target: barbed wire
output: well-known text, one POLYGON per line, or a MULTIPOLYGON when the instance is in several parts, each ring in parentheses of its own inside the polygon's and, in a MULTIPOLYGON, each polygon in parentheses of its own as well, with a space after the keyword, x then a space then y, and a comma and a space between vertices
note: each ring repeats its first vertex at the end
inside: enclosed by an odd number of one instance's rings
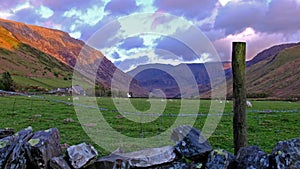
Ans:
MULTIPOLYGON (((138 117, 149 116, 156 117, 160 118, 160 128, 158 132, 160 134, 163 130, 163 118, 168 117, 172 118, 172 117, 176 118, 181 117, 181 118, 195 116, 202 118, 205 118, 209 116, 219 116, 232 117, 234 112, 227 112, 211 114, 201 112, 195 113, 179 114, 162 113, 158 114, 138 112, 121 112, 115 109, 110 109, 105 107, 101 107, 93 106, 85 104, 75 104, 71 101, 67 101, 51 98, 41 95, 34 95, 23 93, 16 92, 12 92, 0 90, 0 94, 18 96, 22 96, 22 105, 24 99, 30 101, 47 101, 55 103, 64 104, 68 106, 77 106, 90 109, 96 109, 103 113, 115 113, 115 114, 119 113, 126 117, 126 115, 136 116, 138 117)), ((260 126, 260 122, 265 118, 265 115, 277 117, 280 117, 285 113, 284 115, 293 115, 297 113, 300 113, 300 109, 278 110, 273 110, 269 109, 263 110, 257 110, 252 108, 247 110, 248 117, 252 119, 257 120, 257 125, 260 126)), ((264 149, 264 148, 269 149, 273 148, 272 145, 268 146, 263 146, 261 142, 262 140, 258 139, 259 133, 259 128, 254 131, 255 134, 254 143, 264 149)), ((140 138, 144 138, 146 133, 148 133, 144 128, 142 123, 140 123, 140 138)), ((220 130, 216 130, 217 135, 221 135, 220 130)), ((12 102, 16 103, 18 99, 14 98, 12 102)), ((3 98, 10 98, 8 97, 0 97, 3 98)))
MULTIPOLYGON (((76 106, 93 109, 97 109, 101 111, 108 111, 114 113, 121 113, 125 115, 133 115, 142 116, 159 117, 163 116, 164 117, 192 117, 196 116, 198 117, 217 116, 231 116, 234 114, 231 112, 221 112, 213 114, 204 113, 198 112, 199 113, 181 114, 169 114, 171 113, 164 114, 166 113, 158 114, 151 113, 135 112, 121 112, 115 109, 110 109, 103 107, 99 107, 83 104, 74 104, 73 102, 60 100, 56 99, 51 99, 44 96, 34 95, 27 94, 18 92, 13 92, 0 90, 0 94, 1 93, 12 95, 16 95, 30 97, 54 102, 58 103, 62 103, 71 106, 71 105, 76 106)), ((269 110, 271 109, 263 110, 259 110, 251 109, 246 111, 248 113, 246 114, 256 113, 254 114, 260 113, 264 114, 277 113, 300 113, 300 109, 284 110, 269 110)))

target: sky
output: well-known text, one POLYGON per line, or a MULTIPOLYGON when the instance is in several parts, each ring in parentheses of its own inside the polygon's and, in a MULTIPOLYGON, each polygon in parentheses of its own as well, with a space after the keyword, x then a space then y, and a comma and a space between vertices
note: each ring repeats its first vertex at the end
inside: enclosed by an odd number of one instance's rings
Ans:
POLYGON ((140 64, 157 63, 175 64, 184 63, 195 63, 213 61, 229 61, 231 56, 232 41, 243 41, 247 43, 247 61, 263 50, 276 44, 300 42, 300 0, 83 0, 0 0, 0 18, 22 22, 60 30, 67 32, 73 37, 84 41, 98 49, 117 66, 124 71, 130 71, 140 64))

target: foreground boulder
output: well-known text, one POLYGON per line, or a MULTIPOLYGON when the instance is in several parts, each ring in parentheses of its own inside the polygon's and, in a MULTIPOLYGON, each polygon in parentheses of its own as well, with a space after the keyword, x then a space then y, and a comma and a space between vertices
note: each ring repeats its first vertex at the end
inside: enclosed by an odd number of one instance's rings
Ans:
POLYGON ((233 160, 234 156, 232 154, 225 150, 220 149, 218 150, 214 150, 209 154, 208 159, 206 165, 205 165, 207 169, 227 169, 227 168, 232 160, 233 160))
POLYGON ((109 156, 100 158, 97 162, 100 169, 101 168, 143 168, 147 167, 160 165, 172 162, 176 159, 176 155, 174 152, 174 148, 170 146, 164 146, 166 147, 156 148, 150 148, 138 151, 127 153, 123 153, 115 152, 110 155, 109 156))
POLYGON ((134 152, 127 153, 121 154, 126 158, 128 158, 128 163, 130 167, 147 167, 156 165, 160 165, 164 163, 168 163, 174 161, 175 157, 176 159, 176 155, 174 152, 174 148, 170 146, 166 146, 166 147, 146 149, 134 152))
POLYGON ((273 150, 270 156, 270 164, 272 169, 299 169, 300 167, 300 139, 298 138, 294 139, 293 139, 286 141, 280 141, 273 150))
POLYGON ((86 167, 95 162, 98 155, 98 153, 93 146, 89 145, 86 144, 86 143, 82 143, 78 145, 70 146, 67 150, 67 156, 73 168, 77 169, 86 167))
POLYGON ((28 151, 30 151, 30 145, 26 142, 22 140, 18 142, 20 143, 15 144, 14 148, 11 153, 8 157, 8 158, 4 166, 4 169, 23 169, 30 168, 32 167, 28 166, 28 161, 29 161, 27 157, 28 151))
POLYGON ((259 148, 260 147, 254 146, 250 146, 248 147, 244 147, 239 150, 238 153, 233 162, 229 168, 246 169, 268 169, 269 165, 269 160, 268 155, 259 148))
POLYGON ((28 159, 27 158, 27 154, 29 150, 29 146, 27 142, 33 135, 32 129, 33 128, 29 127, 25 129, 24 129, 13 135, 0 139, 0 168, 19 168, 24 169, 27 167, 27 163, 28 159))
POLYGON ((51 158, 55 157, 62 156, 62 151, 60 145, 60 134, 57 128, 52 128, 48 130, 35 132, 33 136, 28 142, 31 146, 30 154, 31 156, 30 160, 34 168, 41 169, 49 169, 48 164, 51 158))
POLYGON ((173 132, 171 136, 171 140, 175 141, 177 144, 175 145, 175 149, 184 157, 194 161, 199 162, 197 161, 205 162, 210 151, 211 153, 212 149, 212 148, 210 144, 207 139, 203 136, 199 130, 190 126, 181 126, 173 130, 173 132))

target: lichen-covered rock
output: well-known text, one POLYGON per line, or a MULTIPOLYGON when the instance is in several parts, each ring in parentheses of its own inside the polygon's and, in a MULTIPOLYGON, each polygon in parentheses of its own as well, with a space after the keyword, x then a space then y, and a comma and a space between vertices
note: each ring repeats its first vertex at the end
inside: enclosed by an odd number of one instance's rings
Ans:
POLYGON ((62 156, 58 157, 53 157, 50 161, 50 168, 53 169, 71 169, 67 162, 65 160, 62 156))
POLYGON ((209 152, 211 152, 212 148, 210 144, 207 139, 203 136, 199 130, 190 126, 180 126, 173 130, 173 132, 171 136, 171 140, 175 141, 177 143, 174 147, 180 154, 186 158, 196 161, 206 161, 209 152))
POLYGON ((26 142, 31 138, 33 134, 32 129, 33 128, 29 127, 25 129, 24 129, 13 135, 0 139, 0 168, 4 168, 6 166, 11 166, 10 169, 14 166, 24 167, 27 164, 23 163, 26 162, 25 155, 27 147, 28 149, 26 142))
POLYGON ((296 138, 286 141, 280 141, 273 150, 270 156, 270 161, 271 169, 299 169, 300 167, 300 138, 296 138))
POLYGON ((8 136, 10 136, 14 134, 14 129, 8 128, 4 129, 0 129, 0 139, 4 138, 8 136))
POLYGON ((82 143, 78 145, 70 146, 67 150, 67 156, 73 168, 77 169, 86 167, 95 162, 98 155, 98 153, 93 146, 89 145, 86 144, 86 143, 82 143))
POLYGON ((239 150, 237 155, 235 158, 237 169, 268 169, 269 165, 269 159, 266 153, 262 151, 259 147, 255 146, 250 146, 248 147, 244 147, 239 150))
POLYGON ((235 157, 232 154, 227 151, 222 149, 217 149, 219 150, 214 150, 209 154, 208 159, 206 164, 206 168, 209 169, 227 169, 227 166, 228 168, 230 161, 235 157))
POLYGON ((34 168, 41 169, 47 169, 49 165, 48 164, 51 158, 55 157, 62 156, 62 151, 60 145, 60 134, 57 128, 52 128, 47 130, 35 132, 33 136, 28 142, 31 146, 31 162, 34 168))
POLYGON ((19 143, 15 144, 15 146, 13 150, 10 155, 9 155, 4 167, 4 169, 24 169, 31 168, 28 164, 29 159, 28 158, 28 152, 30 151, 30 147, 28 143, 21 140, 19 143))

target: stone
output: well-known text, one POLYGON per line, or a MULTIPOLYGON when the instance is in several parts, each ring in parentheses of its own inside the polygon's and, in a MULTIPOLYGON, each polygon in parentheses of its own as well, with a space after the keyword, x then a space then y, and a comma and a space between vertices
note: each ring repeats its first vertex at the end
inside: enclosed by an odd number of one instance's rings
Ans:
POLYGON ((268 169, 269 167, 269 160, 268 155, 259 148, 260 147, 254 146, 251 146, 247 147, 242 147, 238 152, 236 158, 235 156, 236 167, 239 169, 268 169))
POLYGON ((8 128, 6 129, 0 129, 0 139, 4 138, 8 136, 10 136, 14 134, 14 129, 8 128))
POLYGON ((71 169, 69 165, 62 156, 58 157, 55 157, 51 158, 50 163, 50 168, 53 169, 71 169))
POLYGON ((126 169, 128 168, 127 164, 127 160, 129 160, 123 156, 112 153, 108 156, 102 157, 96 161, 94 165, 95 165, 95 168, 100 168, 107 169, 112 168, 116 167, 114 168, 126 169))
POLYGON ((20 140, 20 142, 16 144, 13 150, 9 156, 8 155, 7 160, 4 167, 2 168, 7 169, 25 169, 30 168, 32 167, 28 166, 28 153, 30 150, 30 145, 26 142, 22 140, 20 140))
POLYGON ((52 128, 48 130, 35 132, 33 136, 28 142, 31 146, 31 156, 32 158, 30 159, 32 164, 35 168, 44 169, 49 169, 48 164, 51 158, 55 157, 62 156, 62 150, 60 146, 60 134, 57 128, 52 128))
POLYGON ((210 144, 206 138, 202 135, 200 131, 193 127, 189 126, 179 126, 173 130, 173 132, 171 136, 171 140, 175 141, 176 145, 174 146, 175 148, 178 152, 180 154, 184 157, 191 160, 196 161, 206 161, 208 155, 212 150, 212 148, 210 144))
POLYGON ((18 142, 21 140, 26 141, 27 141, 33 136, 33 132, 32 127, 28 127, 25 129, 21 130, 13 135, 12 134, 13 140, 13 141, 18 142))
POLYGON ((150 148, 138 151, 127 153, 120 154, 123 156, 127 158, 128 158, 128 163, 130 167, 147 167, 156 165, 160 165, 166 163, 173 162, 176 157, 176 155, 172 146, 164 146, 166 147, 156 148, 150 148))
POLYGON ((65 123, 70 123, 74 122, 74 119, 72 118, 67 118, 62 121, 65 123))
POLYGON ((209 154, 207 162, 205 166, 210 169, 227 169, 231 160, 233 160, 234 157, 233 154, 232 154, 227 151, 222 149, 217 149, 219 150, 214 150, 209 154))
POLYGON ((180 161, 177 161, 173 162, 169 164, 157 166, 150 167, 147 169, 190 169, 191 167, 191 165, 186 163, 187 162, 180 161))
POLYGON ((294 139, 293 139, 285 141, 280 141, 275 147, 270 155, 270 163, 271 169, 299 169, 300 167, 300 138, 296 138, 294 139))
POLYGON ((85 143, 81 143, 81 144, 70 146, 67 150, 67 156, 70 162, 72 167, 76 169, 83 168, 88 166, 93 163, 97 160, 98 153, 93 146, 89 145, 88 145, 85 143))
POLYGON ((27 147, 26 142, 31 138, 33 134, 32 129, 33 128, 29 127, 25 129, 24 129, 13 135, 0 139, 0 168, 5 168, 5 166, 9 166, 14 165, 12 166, 17 166, 21 167, 27 164, 23 163, 26 161, 25 156, 26 151, 25 151, 27 147))
POLYGON ((152 166, 158 166, 166 164, 173 162, 176 158, 176 155, 172 146, 164 146, 166 147, 156 148, 150 148, 133 152, 125 153, 120 153, 117 151, 113 153, 108 156, 100 158, 97 162, 100 169, 101 168, 111 168, 118 167, 123 169, 124 168, 149 168, 152 166))

